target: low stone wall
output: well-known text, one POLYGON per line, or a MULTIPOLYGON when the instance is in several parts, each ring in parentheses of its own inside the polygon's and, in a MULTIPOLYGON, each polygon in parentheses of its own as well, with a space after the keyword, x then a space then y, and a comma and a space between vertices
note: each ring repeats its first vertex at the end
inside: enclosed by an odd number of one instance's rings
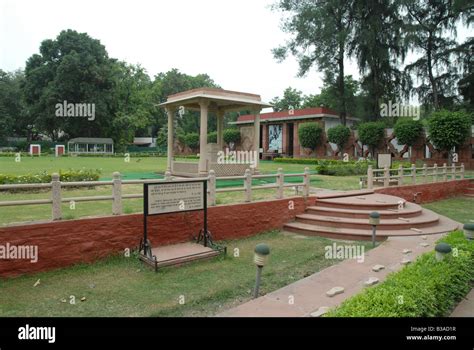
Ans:
MULTIPOLYGON (((79 263, 92 262, 112 254, 118 254, 128 248, 132 249, 137 247, 143 234, 143 214, 116 216, 20 225, 0 228, 0 247, 13 246, 38 246, 38 260, 35 264, 27 260, 12 260, 0 259, 0 277, 7 277, 64 267, 79 263)), ((208 208, 208 226, 215 240, 234 239, 254 235, 268 230, 281 228, 286 223, 305 211, 305 201, 301 196, 276 200, 264 201, 241 204, 216 206, 208 208), (289 209, 290 201, 293 201, 294 209, 289 209)), ((158 246, 189 241, 202 225, 202 211, 177 213, 148 217, 149 237, 153 246, 158 246)), ((310 197, 309 201, 314 202, 310 197)))
POLYGON ((441 182, 421 184, 390 187, 375 189, 375 192, 390 195, 397 196, 411 202, 415 202, 414 195, 418 193, 416 200, 417 203, 427 203, 463 194, 466 188, 469 187, 470 179, 464 179, 466 180, 461 180, 441 182))

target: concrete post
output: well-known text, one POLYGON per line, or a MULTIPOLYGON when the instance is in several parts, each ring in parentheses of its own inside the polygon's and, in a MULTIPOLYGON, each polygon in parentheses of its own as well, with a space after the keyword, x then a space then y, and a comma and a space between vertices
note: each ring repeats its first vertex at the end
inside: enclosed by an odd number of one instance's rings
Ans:
POLYGON ((166 111, 168 118, 168 126, 167 159, 167 171, 172 172, 173 155, 174 137, 174 109, 167 106, 166 111))
POLYGON ((438 167, 436 163, 433 166, 433 182, 437 182, 438 180, 438 167))
POLYGON ((383 181, 384 187, 389 187, 390 173, 388 166, 385 166, 384 169, 384 177, 383 181))
POLYGON ((278 168, 277 173, 276 181, 277 185, 278 185, 276 198, 279 199, 283 198, 284 190, 284 186, 283 188, 284 182, 283 168, 278 168))
POLYGON ((166 171, 164 176, 164 180, 168 181, 172 180, 171 172, 170 171, 166 171))
POLYGON ((121 174, 118 172, 114 172, 113 175, 113 189, 112 193, 113 197, 112 211, 113 215, 120 215, 123 213, 122 204, 122 187, 121 174))
POLYGON ((403 177, 404 173, 403 166, 401 165, 399 165, 398 172, 398 186, 402 186, 403 184, 403 177))
POLYGON ((310 190, 310 175, 309 168, 307 167, 305 167, 304 172, 304 176, 303 183, 304 181, 303 192, 303 197, 306 198, 309 196, 310 190))
POLYGON ((411 169, 412 180, 412 184, 416 184, 416 165, 414 164, 412 164, 411 169))
POLYGON ((200 152, 198 170, 200 176, 207 176, 207 146, 208 112, 209 102, 210 101, 206 100, 199 101, 200 109, 200 145, 199 154, 200 152))
POLYGON ((447 180, 447 165, 445 162, 443 165, 442 176, 443 174, 443 179, 442 181, 446 182, 447 180))
POLYGON ((256 151, 255 168, 255 172, 258 173, 259 167, 260 147, 260 110, 256 111, 255 110, 254 129, 254 150, 256 151))
POLYGON ((244 186, 245 190, 245 201, 247 202, 251 202, 252 200, 252 177, 250 169, 246 169, 245 172, 244 186))
POLYGON ((461 178, 462 181, 465 177, 465 167, 463 162, 461 165, 461 166, 460 174, 461 178))
POLYGON ((427 183, 428 181, 428 175, 427 164, 425 164, 427 163, 423 164, 423 171, 424 183, 427 183))
POLYGON ((208 184, 208 205, 211 206, 215 206, 216 204, 216 177, 214 169, 209 171, 208 184))
POLYGON ((373 189, 373 170, 372 165, 370 165, 368 166, 367 177, 367 188, 369 189, 373 189))
POLYGON ((58 173, 53 173, 52 176, 51 188, 52 190, 52 219, 55 220, 61 220, 62 216, 61 199, 61 186, 60 177, 58 173))
POLYGON ((456 180, 456 165, 453 163, 451 167, 451 180, 454 180, 452 181, 456 180))
POLYGON ((224 143, 223 139, 224 121, 224 116, 225 112, 221 110, 218 110, 217 113, 216 117, 217 119, 217 142, 219 149, 220 152, 221 150, 222 152, 224 143))

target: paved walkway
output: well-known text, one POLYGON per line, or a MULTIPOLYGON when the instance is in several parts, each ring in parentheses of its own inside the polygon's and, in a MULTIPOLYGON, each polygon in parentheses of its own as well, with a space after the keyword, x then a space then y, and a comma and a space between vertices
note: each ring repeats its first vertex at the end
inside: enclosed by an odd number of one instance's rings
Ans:
POLYGON ((468 295, 461 301, 450 316, 451 317, 474 317, 474 289, 472 289, 468 295))
MULTIPOLYGON (((401 237, 391 237, 374 249, 366 252, 364 262, 358 262, 354 259, 348 259, 280 289, 216 315, 223 317, 250 317, 254 316, 269 317, 296 317, 309 316, 322 307, 333 307, 338 305, 346 299, 358 293, 364 288, 371 288, 365 286, 365 282, 371 277, 376 277, 381 283, 389 273, 403 268, 401 261, 407 258, 413 261, 421 254, 434 249, 434 242, 440 238, 441 234, 436 235, 401 237), (334 287, 344 287, 344 293, 328 297, 325 293, 334 287), (377 264, 384 265, 385 269, 378 272, 373 272, 372 267, 377 264), (403 252, 406 248, 413 252, 407 254, 403 252), (429 244, 424 248, 422 244, 429 244)), ((470 300, 470 311, 474 310, 474 295, 470 300)), ((261 278, 265 279, 265 271, 261 278)))

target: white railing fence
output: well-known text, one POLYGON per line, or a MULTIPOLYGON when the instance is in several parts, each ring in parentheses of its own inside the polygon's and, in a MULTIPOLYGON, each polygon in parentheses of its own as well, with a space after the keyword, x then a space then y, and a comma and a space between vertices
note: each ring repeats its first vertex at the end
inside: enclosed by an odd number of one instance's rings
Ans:
POLYGON ((71 182, 61 182, 58 173, 53 174, 51 183, 29 184, 16 184, 0 185, 0 190, 29 189, 51 189, 51 199, 18 200, 10 201, 0 201, 0 207, 12 206, 35 205, 51 205, 52 209, 52 220, 62 220, 62 203, 94 201, 112 201, 112 215, 121 215, 123 212, 123 199, 130 199, 143 198, 143 193, 137 194, 122 194, 122 187, 126 185, 150 183, 154 183, 162 181, 184 181, 207 180, 208 206, 215 206, 217 201, 217 193, 244 191, 245 202, 252 202, 252 191, 262 189, 276 189, 276 198, 280 199, 284 197, 284 189, 290 187, 295 189, 297 196, 301 187, 303 197, 308 197, 310 190, 310 176, 309 168, 306 167, 303 173, 293 174, 284 174, 280 167, 276 174, 272 174, 252 175, 250 169, 246 169, 244 176, 229 176, 216 178, 215 172, 211 170, 208 177, 202 178, 193 178, 185 179, 172 177, 170 173, 166 172, 163 180, 149 179, 151 180, 122 180, 120 172, 114 172, 112 181, 93 181, 71 182), (73 197, 63 197, 64 191, 61 189, 75 187, 98 187, 100 186, 112 186, 112 191, 111 195, 73 197), (244 180, 243 187, 217 188, 217 179, 222 180, 244 180), (266 178, 276 178, 276 183, 254 186, 252 184, 253 179, 263 179, 266 178), (303 183, 285 183, 285 178, 292 177, 303 177, 303 183))
POLYGON ((361 179, 361 186, 363 188, 365 184, 368 189, 372 189, 377 183, 383 187, 387 187, 391 185, 395 185, 400 186, 406 184, 416 184, 451 180, 464 179, 465 171, 464 164, 448 166, 444 163, 442 167, 438 167, 436 163, 432 167, 428 167, 425 163, 422 167, 417 168, 414 163, 410 168, 404 168, 400 165, 397 169, 390 169, 386 167, 382 169, 373 169, 371 165, 368 166, 367 177, 361 179))

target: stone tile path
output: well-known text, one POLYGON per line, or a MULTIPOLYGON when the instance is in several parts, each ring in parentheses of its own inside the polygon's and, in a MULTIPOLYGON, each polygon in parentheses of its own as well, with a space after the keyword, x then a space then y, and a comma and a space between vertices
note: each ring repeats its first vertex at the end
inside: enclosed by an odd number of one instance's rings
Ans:
MULTIPOLYGON (((321 314, 325 307, 331 308, 336 306, 349 297, 358 293, 365 288, 372 288, 366 284, 372 278, 377 278, 381 283, 389 273, 400 269, 404 266, 401 261, 408 259, 413 261, 421 254, 434 249, 434 242, 440 238, 442 234, 437 235, 398 237, 391 237, 372 250, 366 252, 364 262, 359 262, 355 259, 346 260, 280 289, 216 315, 222 317, 250 317, 254 316, 267 317, 300 317, 321 314), (336 287, 342 287, 344 291, 331 297, 326 293, 336 287), (373 271, 375 264, 385 266, 377 272, 373 271), (410 249, 411 253, 405 253, 410 249)), ((465 308, 468 310, 474 310, 474 296, 470 300, 471 304, 465 308)), ((261 278, 265 279, 265 271, 261 278)))

